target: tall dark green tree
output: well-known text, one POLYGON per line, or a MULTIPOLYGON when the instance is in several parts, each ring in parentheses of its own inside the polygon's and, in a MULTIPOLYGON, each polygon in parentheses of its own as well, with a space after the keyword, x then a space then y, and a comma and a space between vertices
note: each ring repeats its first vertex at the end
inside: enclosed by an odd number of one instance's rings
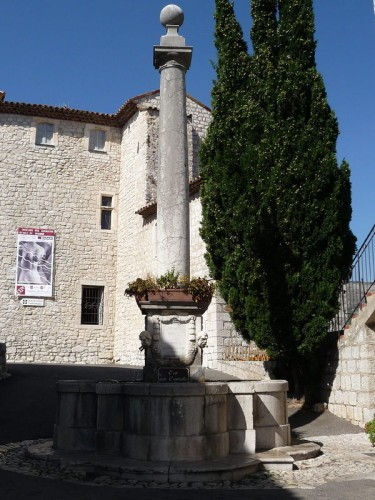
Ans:
POLYGON ((208 195, 203 208, 204 214, 204 224, 202 229, 208 250, 207 256, 214 278, 220 281, 225 260, 235 251, 236 243, 236 222, 233 217, 233 207, 235 203, 236 193, 240 188, 243 176, 240 164, 242 152, 247 144, 244 135, 244 128, 246 124, 245 113, 245 104, 248 96, 249 72, 249 56, 240 25, 236 21, 232 5, 224 0, 218 0, 216 11, 216 46, 218 53, 218 60, 216 65, 217 79, 214 84, 212 92, 213 107, 212 112, 215 126, 209 128, 207 140, 202 146, 201 155, 205 166, 202 175, 204 179, 203 193, 216 193, 214 197, 208 195), (229 217, 233 223, 228 224, 229 217))
POLYGON ((203 148, 202 161, 203 188, 202 193, 203 218, 202 235, 207 244, 208 261, 213 277, 219 280, 220 291, 233 310, 232 317, 237 328, 245 338, 253 340, 275 358, 281 358, 293 367, 305 389, 306 399, 314 399, 313 384, 319 370, 320 350, 327 336, 328 325, 337 308, 340 285, 348 272, 355 246, 355 239, 350 230, 351 204, 349 169, 345 161, 339 166, 336 159, 337 121, 328 103, 323 81, 316 68, 315 58, 314 21, 312 0, 251 0, 253 54, 249 57, 232 6, 227 0, 216 0, 216 45, 218 52, 217 77, 213 90, 213 121, 203 148))

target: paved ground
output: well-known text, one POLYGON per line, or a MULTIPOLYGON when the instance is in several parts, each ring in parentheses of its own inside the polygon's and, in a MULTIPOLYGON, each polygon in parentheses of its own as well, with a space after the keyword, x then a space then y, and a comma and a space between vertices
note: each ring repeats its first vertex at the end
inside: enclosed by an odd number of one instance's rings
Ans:
POLYGON ((36 499, 40 500, 59 499, 80 500, 117 500, 122 499, 153 500, 157 498, 186 500, 203 498, 207 500, 268 499, 310 499, 369 500, 375 498, 375 450, 370 446, 367 438, 361 429, 328 413, 320 414, 300 411, 299 405, 290 405, 290 420, 294 437, 322 443, 323 455, 312 460, 298 463, 299 469, 291 472, 260 473, 236 484, 213 484, 205 486, 198 484, 188 488, 183 484, 171 488, 151 487, 145 488, 142 483, 108 485, 108 478, 102 478, 90 484, 75 481, 72 477, 62 480, 60 475, 48 473, 23 459, 22 446, 16 445, 12 451, 8 444, 34 439, 51 438, 56 406, 55 381, 63 379, 126 380, 139 378, 139 371, 126 367, 95 367, 18 364, 7 367, 13 376, 0 382, 0 500, 36 499))

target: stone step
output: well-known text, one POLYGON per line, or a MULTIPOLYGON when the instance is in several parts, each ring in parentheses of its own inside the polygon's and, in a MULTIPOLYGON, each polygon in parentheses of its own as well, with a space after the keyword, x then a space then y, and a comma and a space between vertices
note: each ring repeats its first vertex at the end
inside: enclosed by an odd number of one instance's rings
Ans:
POLYGON ((295 462, 314 458, 321 454, 320 446, 312 442, 304 442, 300 443, 297 443, 290 446, 280 447, 263 452, 259 452, 254 455, 261 463, 261 468, 267 470, 292 470, 295 462))
POLYGON ((373 313, 374 307, 370 307, 374 301, 375 306, 375 291, 369 291, 366 295, 367 301, 362 303, 358 306, 357 310, 352 316, 349 323, 345 326, 344 331, 348 331, 349 330, 356 325, 363 322, 366 323, 369 318, 373 313))
POLYGON ((250 454, 233 454, 221 459, 197 461, 158 461, 136 460, 118 456, 100 455, 94 453, 72 452, 61 452, 53 449, 51 440, 28 445, 27 456, 32 459, 43 461, 46 466, 59 464, 59 470, 65 474, 85 474, 89 477, 98 476, 105 476, 116 477, 127 480, 133 480, 147 482, 166 483, 228 481, 237 481, 260 470, 262 462, 250 454))
POLYGON ((293 469, 294 460, 291 456, 284 452, 280 451, 273 450, 263 452, 259 452, 255 454, 255 458, 260 461, 260 470, 274 470, 289 471, 293 469))
POLYGON ((104 476, 119 477, 123 479, 147 482, 166 483, 232 481, 237 481, 261 470, 292 470, 294 465, 295 461, 313 458, 320 454, 320 446, 311 442, 303 442, 292 445, 254 454, 232 454, 220 459, 197 461, 179 461, 163 462, 136 460, 119 457, 89 453, 69 453, 53 450, 51 440, 29 444, 27 454, 29 458, 43 461, 46 466, 59 464, 59 469, 66 474, 86 473, 88 477, 97 476, 104 476))

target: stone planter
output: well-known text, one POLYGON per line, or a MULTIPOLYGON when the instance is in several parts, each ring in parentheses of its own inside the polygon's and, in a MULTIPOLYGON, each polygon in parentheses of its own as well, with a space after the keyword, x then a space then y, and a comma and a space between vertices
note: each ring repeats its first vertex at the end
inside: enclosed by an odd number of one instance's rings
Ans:
POLYGON ((185 289, 161 289, 159 290, 153 290, 148 292, 148 300, 156 302, 194 302, 192 295, 188 293, 185 289))
POLYGON ((146 294, 140 295, 135 295, 137 304, 142 311, 145 307, 143 306, 156 306, 163 305, 163 308, 175 308, 181 305, 184 309, 192 305, 194 310, 198 308, 203 312, 207 310, 210 301, 204 302, 194 300, 193 296, 184 289, 180 289, 167 289, 149 290, 146 294))

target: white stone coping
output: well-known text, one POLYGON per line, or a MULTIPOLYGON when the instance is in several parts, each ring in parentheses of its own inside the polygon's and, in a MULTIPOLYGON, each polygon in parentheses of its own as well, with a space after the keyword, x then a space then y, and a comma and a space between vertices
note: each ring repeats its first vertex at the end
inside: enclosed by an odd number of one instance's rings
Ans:
POLYGON ((134 382, 108 381, 68 380, 62 380, 56 383, 58 392, 85 392, 101 394, 109 394, 148 395, 152 396, 165 395, 187 395, 197 396, 207 394, 225 394, 229 393, 238 394, 267 393, 275 393, 286 392, 288 389, 288 382, 283 380, 263 381, 207 382, 203 383, 156 383, 134 382))
POLYGON ((237 394, 258 393, 286 392, 288 389, 288 382, 284 380, 271 380, 269 381, 241 381, 225 382, 228 386, 230 392, 237 394))

